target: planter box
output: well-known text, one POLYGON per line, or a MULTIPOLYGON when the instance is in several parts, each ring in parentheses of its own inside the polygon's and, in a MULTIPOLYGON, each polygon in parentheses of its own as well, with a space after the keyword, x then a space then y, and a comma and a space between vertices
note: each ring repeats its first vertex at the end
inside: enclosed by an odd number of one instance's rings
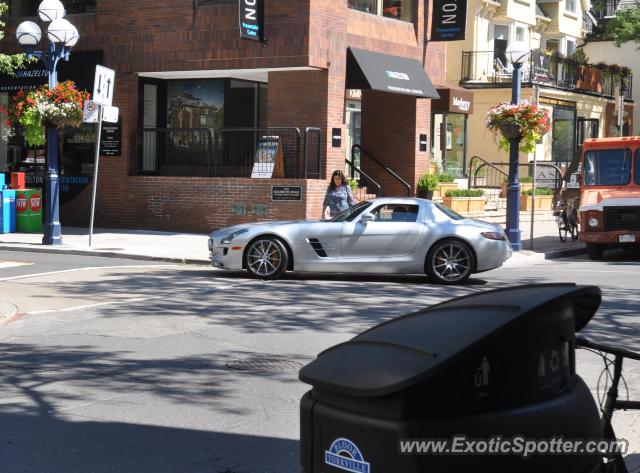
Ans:
MULTIPOLYGON (((553 210, 553 195, 542 195, 540 196, 535 196, 535 210, 553 210)), ((532 208, 532 196, 528 196, 520 195, 520 211, 530 211, 532 208)))
POLYGON ((456 212, 464 214, 484 212, 485 208, 486 199, 483 195, 482 197, 443 197, 443 204, 450 209, 456 212))
MULTIPOLYGON (((508 188, 507 189, 508 185, 507 183, 502 183, 501 187, 500 198, 507 198, 508 188)), ((520 183, 521 188, 521 192, 528 191, 526 190, 531 190, 533 187, 533 183, 520 183)))
POLYGON ((435 198, 440 197, 444 198, 445 195, 447 191, 459 189, 457 183, 439 183, 437 188, 434 190, 433 197, 435 198))

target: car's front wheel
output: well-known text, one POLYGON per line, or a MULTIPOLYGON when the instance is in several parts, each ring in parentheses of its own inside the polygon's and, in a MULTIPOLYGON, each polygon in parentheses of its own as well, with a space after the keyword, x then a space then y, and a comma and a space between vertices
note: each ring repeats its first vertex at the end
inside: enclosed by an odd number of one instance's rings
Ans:
POLYGON ((271 237, 259 238, 251 242, 245 253, 245 266, 249 273, 254 277, 262 279, 275 279, 281 276, 287 269, 289 258, 288 252, 283 243, 278 239, 271 237))
POLYGON ((466 244, 457 240, 446 240, 436 243, 431 249, 427 257, 426 266, 426 272, 430 277, 443 284, 451 284, 463 282, 471 275, 474 265, 474 256, 470 247, 466 244))

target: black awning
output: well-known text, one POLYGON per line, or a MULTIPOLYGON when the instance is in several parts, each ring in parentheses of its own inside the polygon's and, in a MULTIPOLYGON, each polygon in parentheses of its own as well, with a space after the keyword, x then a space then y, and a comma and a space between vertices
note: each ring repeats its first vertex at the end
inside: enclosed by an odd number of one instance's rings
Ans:
POLYGON ((348 48, 347 67, 347 89, 369 89, 386 92, 408 95, 425 98, 440 98, 432 83, 420 62, 416 60, 353 48, 348 48))

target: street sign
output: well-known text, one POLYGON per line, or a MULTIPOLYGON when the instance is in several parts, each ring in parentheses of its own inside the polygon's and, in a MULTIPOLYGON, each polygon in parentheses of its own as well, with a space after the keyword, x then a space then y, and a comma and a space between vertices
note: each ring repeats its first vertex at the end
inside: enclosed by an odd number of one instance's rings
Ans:
POLYGON ((115 82, 115 71, 111 69, 98 65, 97 64, 95 73, 93 95, 93 101, 102 105, 111 106, 112 104, 115 82))
POLYGON ((104 106, 106 107, 103 107, 102 119, 104 122, 111 123, 117 123, 118 121, 119 109, 118 107, 108 106, 104 106))
POLYGON ((98 113, 100 105, 91 100, 86 100, 84 104, 83 115, 83 123, 97 123, 99 119, 98 113))

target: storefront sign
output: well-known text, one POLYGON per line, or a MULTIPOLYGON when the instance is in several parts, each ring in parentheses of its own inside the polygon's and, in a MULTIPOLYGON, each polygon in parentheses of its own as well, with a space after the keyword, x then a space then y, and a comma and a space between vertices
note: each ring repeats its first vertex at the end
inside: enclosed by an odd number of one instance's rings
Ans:
POLYGON ((239 12, 240 32, 241 38, 258 41, 264 41, 264 0, 239 0, 239 12))
POLYGON ((279 136, 264 136, 259 139, 258 143, 251 178, 271 178, 273 177, 280 178, 284 177, 284 167, 282 149, 279 136))
POLYGON ((466 113, 466 114, 470 113, 471 105, 471 100, 467 100, 454 93, 451 93, 451 97, 450 110, 455 112, 466 113))
POLYGON ((300 201, 302 195, 301 186, 272 186, 272 201, 300 201))
POLYGON ((119 121, 114 124, 103 124, 102 127, 100 143, 100 156, 121 156, 121 122, 119 121))
MULTIPOLYGON (((63 61, 58 62, 58 81, 73 80, 79 90, 86 90, 91 91, 93 88, 94 73, 94 68, 102 59, 102 52, 86 51, 75 51, 70 54, 69 62, 63 61)), ((15 76, 4 74, 0 74, 0 92, 16 92, 21 89, 27 90, 36 88, 48 82, 48 72, 41 61, 26 64, 24 69, 15 71, 15 76)))
POLYGON ((433 6, 433 19, 430 41, 453 41, 465 39, 466 16, 467 5, 465 0, 435 0, 433 6))

